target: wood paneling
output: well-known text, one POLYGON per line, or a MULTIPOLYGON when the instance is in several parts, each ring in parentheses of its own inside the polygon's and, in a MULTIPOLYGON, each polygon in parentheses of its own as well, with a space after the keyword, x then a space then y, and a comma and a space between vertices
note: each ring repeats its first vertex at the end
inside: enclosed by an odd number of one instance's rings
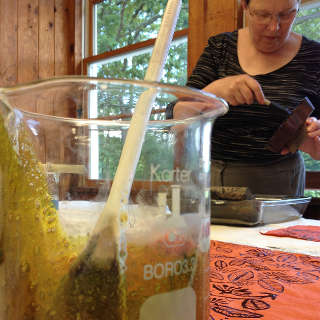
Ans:
POLYGON ((198 59, 207 43, 208 38, 213 35, 223 32, 235 30, 241 26, 242 22, 241 15, 239 9, 240 0, 189 0, 189 26, 188 49, 188 74, 190 74, 195 66, 198 59))
MULTIPOLYGON (((2 87, 25 83, 32 81, 66 75, 81 74, 82 43, 82 0, 0 0, 0 86, 2 87)), ((38 159, 44 162, 48 159, 58 163, 63 163, 70 158, 70 153, 64 145, 57 145, 57 141, 62 140, 65 133, 61 131, 60 125, 52 125, 45 128, 43 133, 35 143, 35 149, 42 151, 42 156, 38 159), (51 148, 54 144, 57 148, 51 148)), ((18 107, 25 110, 60 116, 75 116, 76 108, 73 102, 60 102, 57 96, 43 97, 34 97, 25 95, 23 101, 18 107)), ((70 178, 61 178, 60 193, 64 194, 70 182, 70 178)))
POLYGON ((39 66, 38 62, 39 50, 38 36, 39 32, 38 28, 39 24, 39 13, 38 0, 30 0, 26 1, 18 1, 18 71, 18 82, 28 82, 33 80, 37 80, 39 72, 38 66, 39 66))
POLYGON ((55 74, 55 11, 54 9, 55 5, 55 0, 40 0, 39 3, 39 79, 45 79, 51 77, 55 74))
MULTIPOLYGON (((39 55, 38 29, 39 23, 39 13, 38 0, 31 0, 27 1, 18 1, 18 52, 17 71, 18 77, 17 81, 18 83, 34 81, 38 79, 39 69, 38 59, 39 55)), ((36 112, 36 102, 34 98, 26 99, 23 108, 33 112, 36 112)))
POLYGON ((17 80, 17 50, 18 46, 17 37, 17 0, 12 0, 8 1, 0 0, 0 45, 1 43, 0 52, 0 86, 11 85, 16 84, 17 80))
POLYGON ((206 0, 189 0, 189 23, 188 46, 188 74, 190 75, 198 60, 198 59, 202 52, 207 40, 206 37, 206 26, 205 21, 206 11, 206 0))
POLYGON ((74 19, 72 10, 71 1, 69 0, 55 0, 55 58, 56 56, 55 73, 57 75, 65 75, 73 73, 74 68, 72 58, 72 52, 74 45, 74 32, 72 32, 74 27, 74 19))
MULTIPOLYGON (((40 0, 39 3, 39 76, 38 74, 39 79, 47 79, 55 75, 55 9, 55 0, 40 0)), ((40 113, 54 114, 54 107, 52 98, 45 101, 42 100, 37 103, 36 107, 36 111, 40 113)))
MULTIPOLYGON (((9 86, 17 84, 26 83, 36 80, 50 78, 56 76, 79 74, 81 73, 82 45, 81 46, 82 35, 82 0, 0 0, 0 86, 9 86)), ((63 107, 54 107, 52 103, 48 103, 46 107, 27 100, 24 108, 31 111, 39 111, 51 114, 60 115, 65 115, 70 114, 70 109, 63 107)))
POLYGON ((82 4, 82 0, 75 0, 75 15, 74 13, 75 21, 75 28, 74 59, 74 73, 77 74, 81 74, 82 72, 82 59, 84 56, 82 38, 83 29, 82 25, 83 25, 82 21, 83 17, 82 4))

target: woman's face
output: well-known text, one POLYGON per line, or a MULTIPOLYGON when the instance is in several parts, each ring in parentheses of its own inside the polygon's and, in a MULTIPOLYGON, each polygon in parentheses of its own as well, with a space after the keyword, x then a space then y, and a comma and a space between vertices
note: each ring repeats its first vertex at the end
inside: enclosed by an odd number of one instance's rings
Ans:
POLYGON ((245 10, 250 34, 255 47, 260 51, 266 53, 273 53, 280 49, 285 43, 288 38, 290 32, 297 12, 299 8, 299 0, 250 0, 248 5, 246 5, 246 1, 243 1, 243 5, 245 10))

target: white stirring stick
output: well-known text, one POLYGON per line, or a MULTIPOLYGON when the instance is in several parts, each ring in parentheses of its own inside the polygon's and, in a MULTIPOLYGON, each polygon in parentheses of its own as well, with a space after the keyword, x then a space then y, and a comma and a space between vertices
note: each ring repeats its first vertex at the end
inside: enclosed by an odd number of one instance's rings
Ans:
MULTIPOLYGON (((115 259, 121 263, 119 252, 121 248, 120 241, 121 237, 120 230, 120 216, 122 207, 127 205, 128 200, 136 168, 140 155, 143 143, 147 123, 149 119, 156 92, 155 89, 149 89, 140 96, 133 115, 117 169, 106 204, 95 226, 92 236, 97 238, 97 243, 92 254, 92 258, 111 262, 115 259)), ((160 81, 170 45, 181 6, 181 0, 168 0, 160 28, 145 77, 145 80, 152 81, 160 81)))

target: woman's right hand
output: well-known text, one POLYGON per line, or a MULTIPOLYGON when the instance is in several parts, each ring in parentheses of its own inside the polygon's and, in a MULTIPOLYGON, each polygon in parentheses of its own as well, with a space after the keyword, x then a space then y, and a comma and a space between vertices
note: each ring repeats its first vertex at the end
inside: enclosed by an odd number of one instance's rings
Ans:
POLYGON ((265 104, 265 100, 263 92, 261 87, 258 81, 246 74, 241 74, 243 75, 238 75, 226 77, 215 81, 211 83, 202 90, 213 94, 226 100, 230 105, 252 104, 255 100, 260 104, 265 104))
POLYGON ((173 119, 184 119, 196 116, 202 114, 206 117, 206 113, 211 117, 214 115, 215 111, 219 114, 221 114, 221 108, 224 108, 226 112, 228 108, 225 101, 217 99, 210 102, 191 100, 192 101, 181 100, 176 103, 173 110, 173 119))

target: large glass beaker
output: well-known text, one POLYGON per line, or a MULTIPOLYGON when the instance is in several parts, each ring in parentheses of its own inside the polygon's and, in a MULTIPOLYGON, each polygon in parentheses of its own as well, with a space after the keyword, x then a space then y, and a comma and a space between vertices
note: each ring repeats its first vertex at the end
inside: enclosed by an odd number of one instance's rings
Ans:
POLYGON ((188 88, 149 82, 111 79, 96 79, 84 77, 66 77, 46 80, 15 87, 0 89, 0 268, 0 320, 23 320, 30 319, 49 320, 132 319, 137 320, 156 319, 207 319, 208 285, 208 263, 210 212, 210 148, 211 130, 215 119, 227 111, 226 102, 209 94, 188 88), (92 232, 105 206, 137 101, 146 90, 153 90, 152 110, 150 120, 147 124, 140 157, 129 197, 121 203, 119 215, 121 249, 109 268, 94 262, 91 254, 92 232), (173 103, 178 100, 190 103, 210 105, 210 111, 184 120, 166 120, 164 110, 169 103, 173 103), (48 115, 56 110, 77 115, 73 118, 48 115), (26 109, 36 112, 22 111, 26 109))

